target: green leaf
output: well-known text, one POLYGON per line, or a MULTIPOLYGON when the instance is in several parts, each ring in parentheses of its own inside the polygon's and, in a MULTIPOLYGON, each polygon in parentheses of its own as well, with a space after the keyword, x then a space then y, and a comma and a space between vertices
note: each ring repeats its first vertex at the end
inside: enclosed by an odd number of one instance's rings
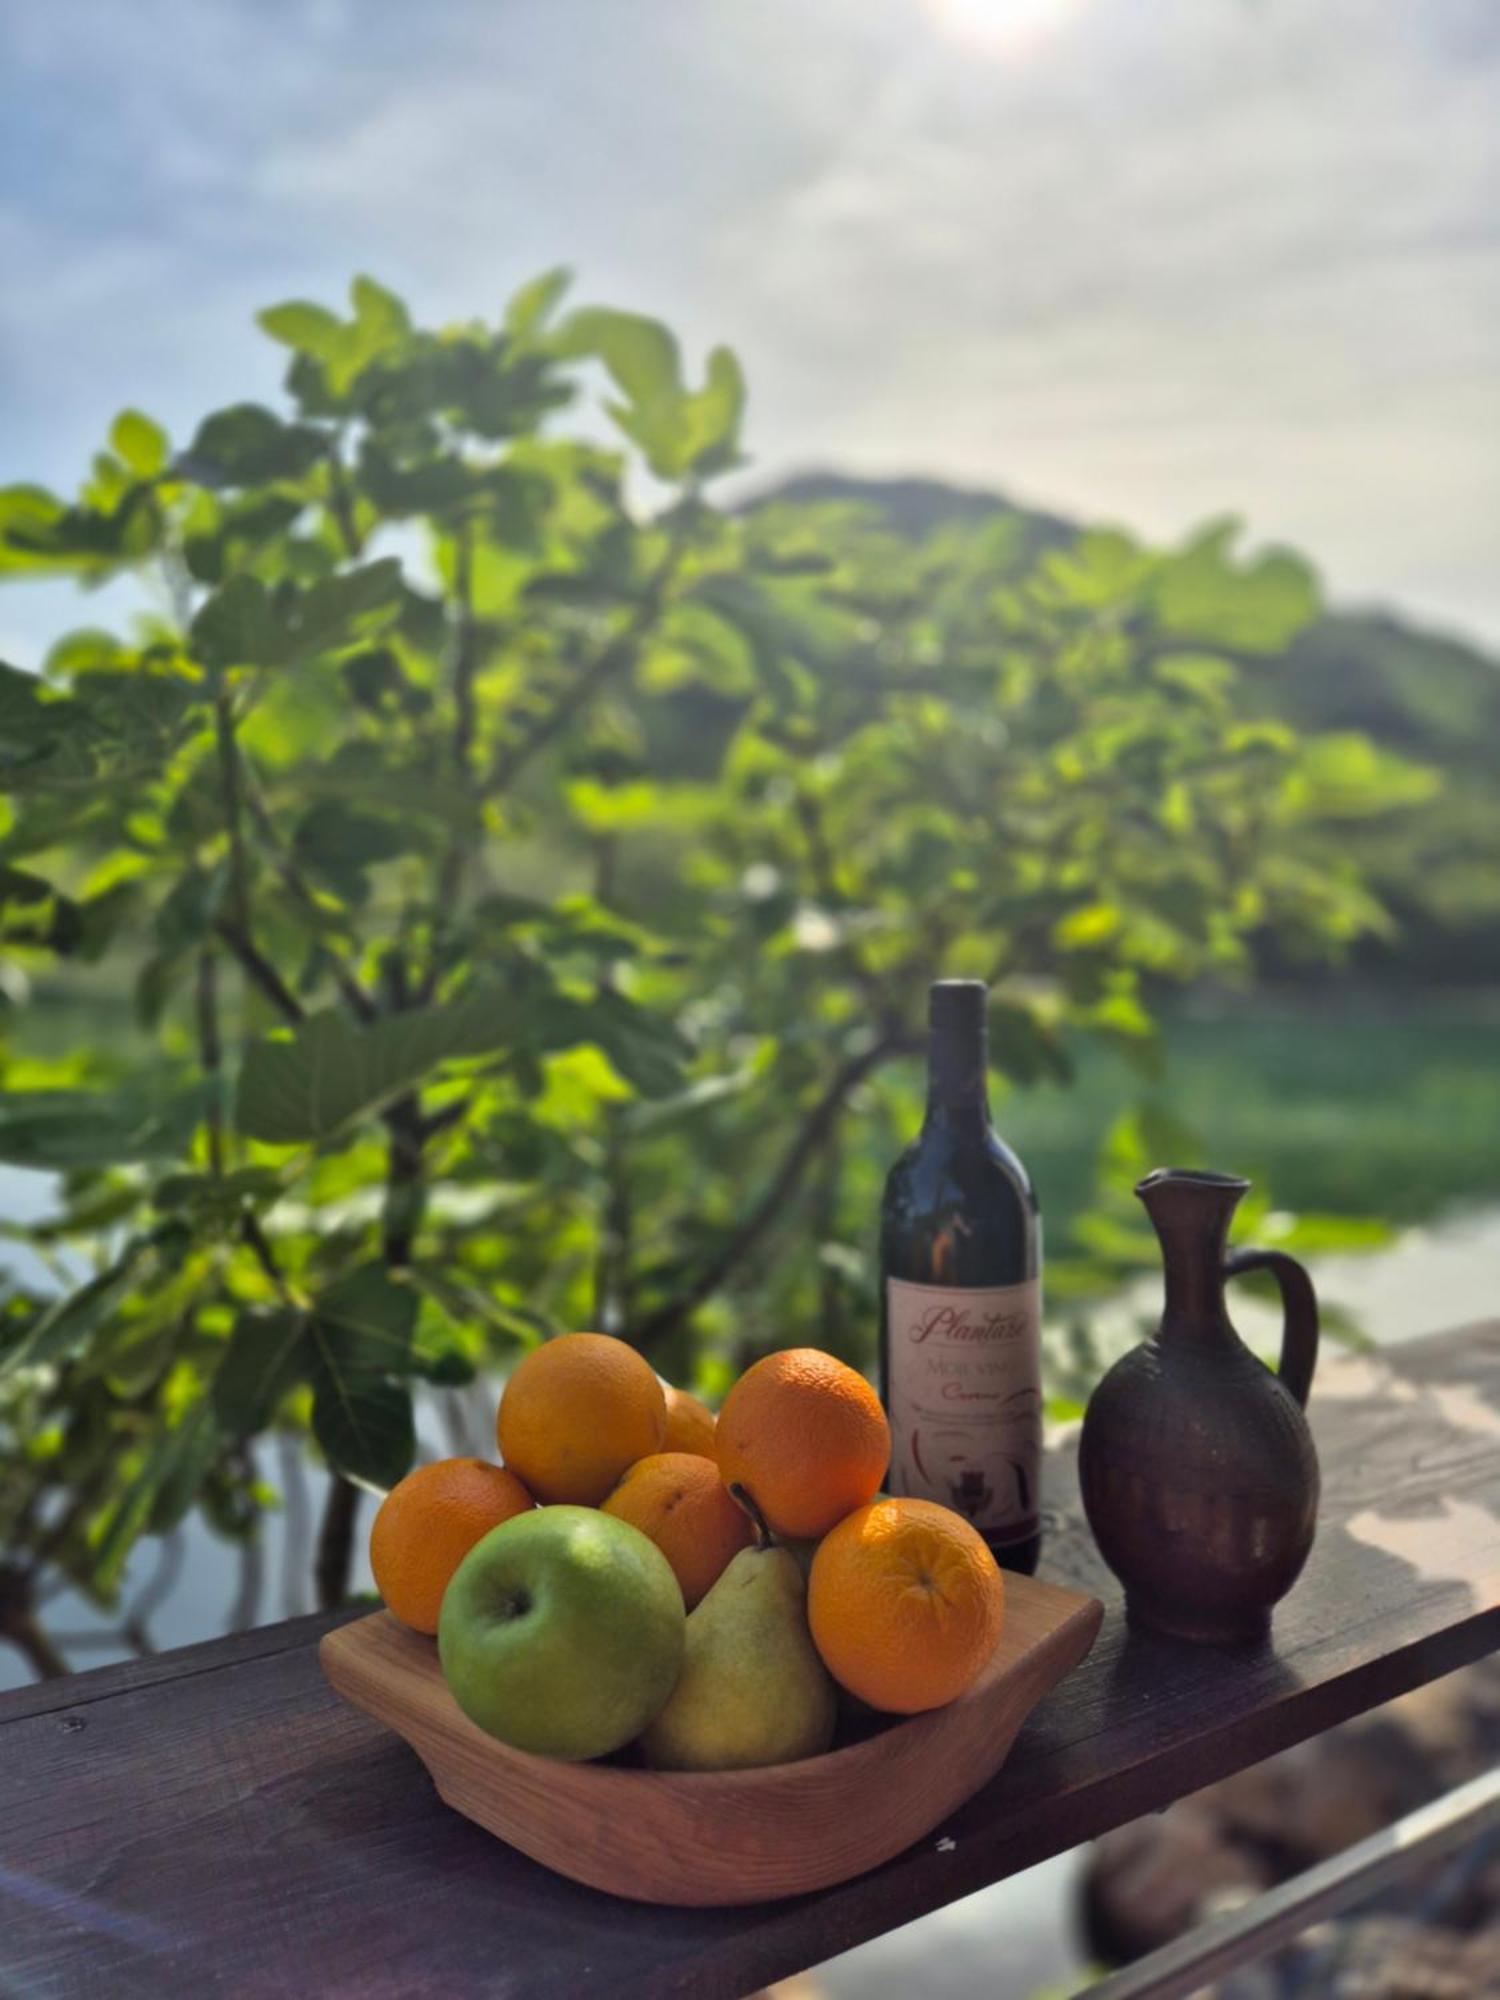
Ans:
POLYGON ((157 910, 153 926, 154 937, 163 954, 174 957, 197 947, 208 937, 221 911, 227 880, 227 868, 222 864, 206 869, 193 864, 184 869, 157 910))
POLYGON ((565 359, 596 359, 602 362, 627 401, 607 405, 610 416, 642 450, 652 471, 660 478, 673 479, 686 469, 690 448, 689 427, 678 345, 666 327, 652 318, 603 308, 583 308, 570 315, 553 338, 553 350, 565 359))
POLYGON ((110 445, 119 458, 141 478, 152 479, 164 470, 169 456, 169 441, 164 431, 141 412, 128 408, 117 417, 110 433, 110 445))
POLYGON ((625 1130, 643 1135, 689 1120, 701 1112, 742 1094, 758 1079, 761 1073, 755 1065, 748 1065, 742 1069, 721 1075, 702 1078, 672 1095, 629 1106, 621 1114, 625 1130))
POLYGON ((988 1011, 990 1045, 995 1066, 1018 1082, 1028 1083, 1047 1078, 1063 1082, 1072 1081, 1072 1064, 1054 1029, 1030 1008, 1001 1000, 991 1001, 988 1011))
POLYGON ((311 302, 291 301, 264 309, 256 315, 257 324, 272 338, 297 352, 325 362, 336 357, 346 334, 344 323, 328 309, 311 302))
POLYGON ((197 1489, 199 1475, 218 1446, 212 1411, 206 1401, 197 1403, 169 1432, 154 1441, 128 1487, 94 1532, 92 1540, 93 1585, 107 1595, 114 1591, 132 1547, 145 1529, 163 1487, 182 1485, 184 1470, 189 1472, 189 1495, 197 1489))
POLYGON ((1230 552, 1239 527, 1234 521, 1217 523, 1194 539, 1182 553, 1163 567, 1153 591, 1158 623, 1167 634, 1255 654, 1280 652, 1320 609, 1316 580, 1308 564, 1286 550, 1272 550, 1243 568, 1234 567, 1230 552))
POLYGON ((287 423, 262 405, 245 403, 213 413, 200 426, 182 461, 182 470, 208 487, 247 487, 285 479, 299 479, 319 460, 326 448, 324 435, 314 427, 287 423))
POLYGON ((355 310, 355 320, 367 345, 386 345, 408 335, 411 330, 410 316, 405 305, 398 296, 366 275, 356 275, 351 284, 351 300, 355 310))
POLYGON ((601 359, 619 388, 639 409, 668 403, 681 394, 682 386, 680 355, 676 340, 663 323, 642 315, 598 307, 577 309, 562 325, 554 339, 555 349, 565 358, 601 359))
POLYGON ((0 941, 49 949, 62 954, 72 949, 80 937, 81 913, 78 906, 46 880, 30 872, 0 863, 0 941))
POLYGON ((613 990, 605 990, 590 1002, 553 1002, 547 1009, 546 1046, 556 1048, 589 1041, 601 1048, 617 1072, 644 1097, 665 1097, 681 1089, 688 1050, 671 1022, 635 1005, 613 990))
POLYGON ((309 1322, 313 1351, 313 1433, 332 1466, 346 1475, 377 1487, 391 1487, 408 1471, 416 1446, 410 1389, 405 1384, 360 1367, 350 1368, 323 1320, 309 1322))
POLYGON ((517 1030, 515 1012, 497 993, 482 993, 463 1003, 393 1016, 367 1027, 356 1026, 342 1013, 329 1011, 314 1015, 287 1036, 252 1042, 241 1071, 237 1115, 238 1128, 248 1136, 273 1144, 324 1143, 383 1107, 446 1060, 484 1054, 507 1045, 517 1030))
POLYGON ((198 610, 190 625, 189 642, 196 657, 209 667, 220 669, 271 664, 280 654, 277 623, 266 588, 255 576, 237 573, 216 589, 198 610))
POLYGON ((267 1309, 248 1309, 240 1314, 213 1382, 212 1395, 215 1414, 225 1433, 234 1437, 252 1436, 267 1427, 283 1397, 308 1372, 313 1356, 306 1314, 289 1306, 267 1309))
POLYGON ((0 1354, 0 1377, 20 1369, 54 1364, 83 1348, 133 1288, 138 1264, 149 1246, 145 1241, 133 1243, 115 1264, 48 1308, 19 1343, 0 1354))
POLYGON ((298 604, 292 630, 291 646, 302 653, 331 650, 334 646, 350 643, 398 609, 404 584, 400 560, 386 557, 318 581, 303 596, 298 604))
POLYGON ((104 1168, 134 1162, 179 1158, 201 1113, 202 1083, 184 1083, 181 1070, 174 1068, 140 1072, 114 1089, 12 1091, 0 1103, 0 1161, 17 1166, 61 1171, 104 1168))
POLYGON ((147 1533, 165 1534, 180 1523, 197 1499, 208 1472, 225 1442, 207 1402, 197 1405, 179 1429, 179 1443, 159 1481, 146 1523, 147 1533))
POLYGON ((44 699, 42 685, 35 676, 0 660, 0 781, 14 768, 33 763, 53 749, 65 732, 72 712, 69 702, 44 699))
POLYGON ((740 433, 746 399, 746 387, 741 366, 732 351, 722 346, 714 348, 709 355, 704 388, 686 399, 683 451, 686 464, 703 475, 726 470, 739 461, 740 433))
POLYGON ((368 895, 367 869, 408 852, 413 842, 395 823, 357 811, 334 799, 313 805, 298 823, 293 839, 293 856, 298 865, 321 880, 345 902, 361 904, 368 895))
POLYGON ((506 307, 503 321, 504 331, 514 339, 525 341, 541 330, 570 284, 572 275, 567 266, 557 266, 543 273, 520 288, 511 298, 506 307))
MULTIPOLYGON (((442 1318, 456 1326, 480 1325, 491 1338, 499 1336, 529 1347, 562 1331, 561 1327, 545 1313, 506 1304, 489 1291, 432 1266, 415 1265, 410 1271, 411 1280, 432 1301, 442 1318)), ((414 1358, 421 1373, 421 1357, 419 1352, 414 1358)))
POLYGON ((162 1212, 179 1213, 196 1226, 226 1229, 239 1224, 247 1208, 261 1209, 273 1203, 284 1191, 283 1179, 275 1169, 249 1166, 228 1174, 188 1173, 169 1175, 153 1191, 153 1205, 162 1212))
POLYGON ((409 1372, 420 1301, 411 1284, 397 1281, 383 1263, 370 1262, 343 1277, 319 1298, 315 1310, 315 1335, 323 1362, 343 1373, 373 1372, 401 1375, 409 1372))
POLYGON ((97 579, 134 566, 156 551, 161 541, 162 515, 145 486, 131 480, 117 461, 109 460, 117 476, 108 495, 92 492, 84 505, 68 506, 43 488, 23 485, 0 489, 0 572, 72 575, 97 579))

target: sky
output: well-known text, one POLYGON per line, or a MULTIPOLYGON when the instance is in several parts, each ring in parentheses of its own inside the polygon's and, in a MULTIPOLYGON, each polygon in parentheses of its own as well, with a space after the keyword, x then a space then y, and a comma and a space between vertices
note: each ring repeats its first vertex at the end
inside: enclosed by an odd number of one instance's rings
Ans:
MULTIPOLYGON (((204 408, 252 396, 274 401, 284 356, 252 327, 256 307, 291 295, 338 301, 356 269, 396 286, 426 319, 493 316, 519 281, 560 261, 577 270, 577 295, 665 317, 696 364, 715 340, 737 348, 752 384, 748 436, 756 481, 810 466, 939 476, 1164 538, 1224 511, 1314 557, 1332 593, 1500 643, 1500 3, 1490 0, 422 0, 52 0, 0 10, 0 479, 71 483, 121 405, 142 406, 185 437, 204 408)), ((54 586, 0 593, 0 653, 31 666, 71 614, 54 586)))

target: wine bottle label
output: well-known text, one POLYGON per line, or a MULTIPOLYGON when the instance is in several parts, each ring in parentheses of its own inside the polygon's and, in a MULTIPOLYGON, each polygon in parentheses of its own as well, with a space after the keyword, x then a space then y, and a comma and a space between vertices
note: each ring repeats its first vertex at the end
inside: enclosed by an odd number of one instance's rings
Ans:
POLYGON ((1040 1387, 1040 1280, 1002 1287, 950 1288, 887 1278, 887 1390, 892 1440, 889 1486, 894 1495, 927 1498, 956 1509, 992 1542, 1020 1541, 1037 1532, 1042 1410, 1040 1387))

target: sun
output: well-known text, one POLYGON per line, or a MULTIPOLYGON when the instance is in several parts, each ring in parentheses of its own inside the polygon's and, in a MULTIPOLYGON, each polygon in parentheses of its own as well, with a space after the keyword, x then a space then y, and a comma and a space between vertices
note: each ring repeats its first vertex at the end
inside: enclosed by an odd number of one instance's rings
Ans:
POLYGON ((1025 52, 1040 43, 1065 24, 1080 0, 925 0, 938 25, 955 39, 972 46, 1007 54, 1025 52))

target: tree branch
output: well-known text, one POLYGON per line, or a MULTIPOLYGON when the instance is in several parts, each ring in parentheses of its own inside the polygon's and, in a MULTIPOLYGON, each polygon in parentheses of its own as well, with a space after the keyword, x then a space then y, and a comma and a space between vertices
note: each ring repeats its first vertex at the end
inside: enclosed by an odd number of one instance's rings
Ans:
POLYGON ((58 1678, 71 1672, 69 1663, 35 1618, 31 1574, 12 1564, 0 1564, 0 1636, 18 1649, 38 1679, 58 1678))
POLYGON ((227 678, 221 669, 215 676, 214 701, 215 737, 224 805, 225 827, 229 852, 229 898, 230 920, 234 928, 248 938, 251 929, 247 859, 244 845, 241 806, 240 766, 235 739, 233 711, 227 678))
POLYGON ((206 1120, 210 1171, 216 1176, 222 1176, 225 1165, 225 1148, 222 1091, 222 1052, 217 999, 217 958, 212 950, 205 948, 199 952, 197 961, 196 1004, 199 1056, 207 1087, 206 1120))
POLYGON ((360 1490, 341 1475, 333 1474, 324 1508, 318 1543, 315 1568, 319 1609, 333 1609, 347 1598, 352 1563, 360 1490))
POLYGON ((388 1136, 386 1195, 382 1243, 385 1262, 397 1270, 410 1264, 424 1205, 424 1142, 426 1127, 419 1094, 411 1091, 392 1104, 384 1115, 388 1136))
MULTIPOLYGON (((478 664, 478 629, 474 614, 472 590, 472 524, 461 521, 455 533, 454 594, 455 602, 451 676, 454 716, 450 752, 455 783, 463 797, 472 800, 475 790, 473 754, 479 728, 474 682, 478 664)), ((468 828, 456 826, 440 861, 435 888, 435 928, 438 932, 460 897, 470 856, 468 828)), ((432 999, 440 978, 438 939, 434 937, 432 959, 419 985, 418 998, 424 1005, 432 999)))
POLYGON ((247 1206, 242 1213, 240 1221, 240 1233, 246 1245, 255 1257, 283 1304, 296 1308, 305 1303, 295 1296, 281 1269, 272 1246, 255 1211, 247 1206))
MULTIPOLYGON (((321 919, 324 913, 316 892, 283 844, 254 775, 246 765, 245 804, 257 832, 268 851, 273 868, 291 895, 311 913, 321 919)), ((375 1000, 364 988, 351 968, 320 939, 320 944, 342 998, 359 1020, 368 1023, 378 1018, 379 1009, 375 1000)))
POLYGON ((490 775, 490 788, 500 790, 511 784, 528 762, 558 734, 581 708, 587 705, 608 682, 633 663, 638 646, 660 612, 663 600, 683 555, 683 531, 679 523, 672 528, 668 547, 625 626, 606 644, 590 666, 563 693, 553 708, 536 719, 515 744, 500 753, 490 775))
POLYGON ((226 919, 220 919, 215 926, 215 932, 226 945, 251 981, 291 1025, 299 1023, 305 1018, 305 1010, 275 968, 258 949, 248 933, 226 919))
MULTIPOLYGON (((845 900, 838 886, 836 865, 828 841, 820 803, 800 788, 795 798, 795 808, 811 863, 815 888, 821 901, 832 911, 842 906, 845 900)), ((883 984, 851 937, 840 937, 837 952, 874 1013, 881 1031, 895 1029, 896 1018, 883 984)))
POLYGON ((655 1310, 630 1331, 633 1343, 645 1353, 671 1333, 734 1274, 769 1230, 796 1191, 806 1168, 824 1143, 852 1092, 892 1056, 916 1045, 890 1031, 842 1064, 809 1112, 756 1205, 721 1250, 684 1291, 655 1310))
POLYGON ((353 561, 363 552, 355 516, 353 498, 348 486, 346 470, 341 453, 341 432, 336 431, 329 438, 326 459, 329 470, 329 512, 339 533, 347 557, 353 561))
POLYGON ((625 628, 606 646, 580 676, 568 686, 554 707, 535 719, 518 741, 500 754, 491 772, 491 787, 501 791, 511 785, 534 756, 547 746, 609 681, 633 663, 639 643, 660 606, 655 596, 643 601, 625 628))

